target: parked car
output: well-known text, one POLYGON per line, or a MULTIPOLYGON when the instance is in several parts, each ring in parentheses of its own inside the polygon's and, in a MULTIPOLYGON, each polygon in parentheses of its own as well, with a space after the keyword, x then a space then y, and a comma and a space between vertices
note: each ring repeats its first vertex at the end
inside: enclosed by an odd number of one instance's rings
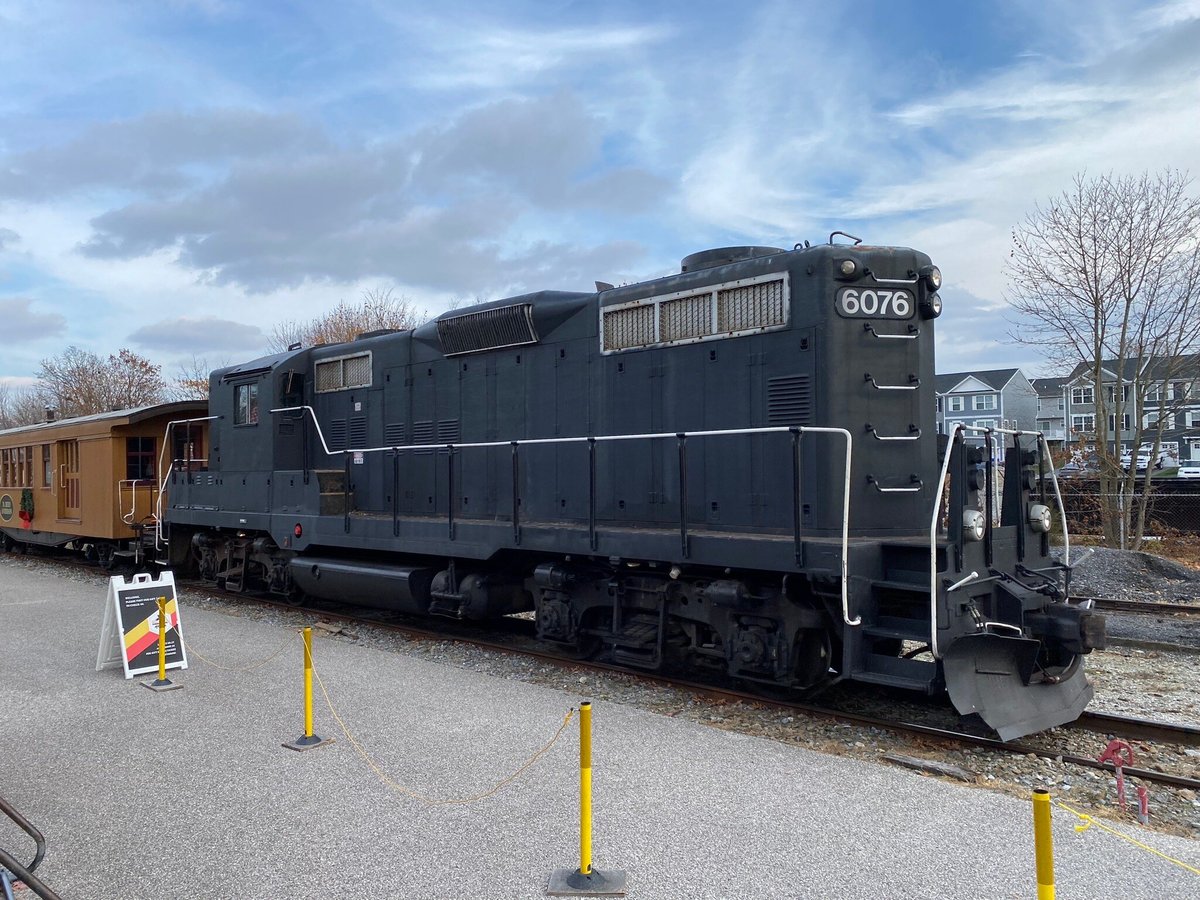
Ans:
POLYGON ((1177 478, 1186 479, 1200 479, 1200 465, 1183 465, 1178 469, 1177 478))

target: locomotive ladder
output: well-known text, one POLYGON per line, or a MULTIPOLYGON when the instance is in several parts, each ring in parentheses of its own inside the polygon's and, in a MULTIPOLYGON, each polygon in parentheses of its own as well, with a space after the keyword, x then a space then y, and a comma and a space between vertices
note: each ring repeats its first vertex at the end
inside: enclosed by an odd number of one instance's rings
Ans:
MULTIPOLYGON (((793 536, 798 562, 801 554, 800 439, 805 434, 825 434, 841 437, 845 442, 841 532, 840 590, 843 621, 850 626, 860 626, 862 617, 850 615, 847 571, 848 559, 850 488, 851 483, 852 437, 847 429, 827 427, 776 426, 696 431, 565 437, 461 443, 396 445, 330 450, 313 407, 306 405, 270 409, 271 414, 302 412, 311 416, 324 453, 328 456, 375 453, 442 450, 447 451, 452 474, 454 455, 461 450, 489 448, 510 448, 512 452, 514 541, 520 543, 520 524, 517 505, 518 453, 520 447, 555 444, 586 444, 589 456, 589 507, 588 526, 591 548, 596 550, 598 541, 595 448, 598 443, 626 441, 677 440, 679 462, 680 529, 681 555, 686 559, 691 554, 687 518, 687 441, 691 438, 747 435, 788 434, 792 442, 793 496, 793 536)), ((455 528, 452 499, 448 517, 449 539, 455 540, 455 528)))

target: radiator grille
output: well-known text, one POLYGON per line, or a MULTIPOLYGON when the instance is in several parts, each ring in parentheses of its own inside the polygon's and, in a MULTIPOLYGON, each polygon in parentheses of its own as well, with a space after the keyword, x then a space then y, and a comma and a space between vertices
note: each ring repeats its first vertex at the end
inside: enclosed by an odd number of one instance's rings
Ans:
POLYGON ((360 449, 365 448, 367 443, 367 421, 365 417, 355 417, 350 420, 349 435, 350 447, 360 449))
POLYGON ((807 375, 795 375, 768 379, 768 425, 797 426, 807 426, 812 424, 812 397, 811 378, 807 375))
POLYGON ((442 319, 437 322, 439 340, 443 354, 449 356, 465 353, 536 343, 538 338, 532 321, 532 304, 518 304, 474 312, 442 319))
POLYGON ((775 326, 786 324, 783 285, 781 280, 761 283, 718 291, 718 331, 731 332, 775 326))
POLYGON ((405 423, 390 423, 385 425, 384 432, 384 440, 387 445, 392 446, 402 446, 405 442, 405 423))
POLYGON ((701 292, 679 292, 601 309, 602 351, 606 353, 675 343, 724 338, 787 327, 789 317, 789 295, 787 274, 775 274, 716 285, 701 292))
POLYGON ((437 437, 436 439, 438 443, 456 443, 460 441, 460 424, 458 419, 452 420, 442 420, 437 423, 437 437))

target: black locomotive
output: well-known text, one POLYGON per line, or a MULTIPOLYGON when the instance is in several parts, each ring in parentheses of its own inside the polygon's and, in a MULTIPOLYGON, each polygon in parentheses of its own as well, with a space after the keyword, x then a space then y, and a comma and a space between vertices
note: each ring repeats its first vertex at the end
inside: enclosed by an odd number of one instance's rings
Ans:
POLYGON ((306 594, 411 613, 480 619, 533 610, 540 638, 635 667, 699 666, 765 685, 809 691, 845 679, 949 695, 961 713, 977 712, 1006 739, 1074 719, 1092 697, 1080 658, 1103 642, 1103 618, 1068 600, 1069 570, 1049 555, 1048 459, 1036 435, 954 434, 940 443, 935 424, 934 323, 941 310, 940 273, 925 254, 904 248, 837 245, 727 248, 690 255, 675 276, 588 293, 542 291, 447 313, 413 331, 370 333, 350 343, 302 348, 211 373, 209 469, 172 473, 167 515, 175 565, 196 561, 202 574, 231 588, 306 594), (1004 444, 1003 486, 985 446, 1004 444))

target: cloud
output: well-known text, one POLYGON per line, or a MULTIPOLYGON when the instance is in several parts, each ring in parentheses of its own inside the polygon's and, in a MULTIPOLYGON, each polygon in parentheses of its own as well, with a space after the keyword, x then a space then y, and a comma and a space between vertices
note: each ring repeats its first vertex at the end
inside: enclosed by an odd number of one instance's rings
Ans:
POLYGON ((9 246, 20 241, 20 235, 11 229, 0 227, 0 251, 5 250, 9 246))
POLYGON ((159 353, 176 353, 181 352, 196 353, 252 351, 265 350, 268 342, 267 337, 259 327, 213 317, 195 318, 181 317, 175 319, 163 320, 140 328, 129 335, 128 339, 139 346, 159 353))
POLYGON ((22 341, 34 341, 65 334, 67 322, 65 317, 57 313, 37 313, 32 310, 33 301, 26 298, 9 297, 0 299, 0 322, 4 322, 4 333, 6 341, 9 345, 22 341))

